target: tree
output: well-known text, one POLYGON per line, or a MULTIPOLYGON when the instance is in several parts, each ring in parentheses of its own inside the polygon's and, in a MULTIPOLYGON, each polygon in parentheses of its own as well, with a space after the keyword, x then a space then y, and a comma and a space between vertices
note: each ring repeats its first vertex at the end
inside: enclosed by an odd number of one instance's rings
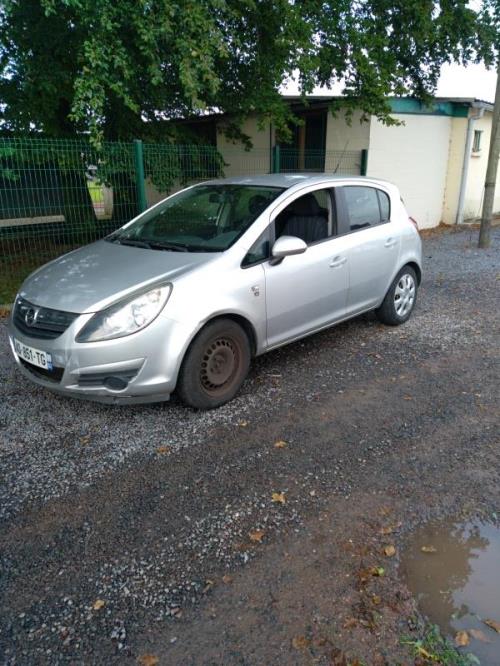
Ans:
POLYGON ((470 8, 465 0, 175 0, 28 0, 4 0, 0 8, 0 120, 3 129, 18 132, 41 131, 56 137, 89 130, 94 140, 156 137, 176 130, 160 121, 216 109, 228 113, 233 120, 226 130, 237 135, 241 120, 251 112, 272 120, 285 134, 292 114, 278 92, 285 79, 297 75, 303 94, 310 92, 314 85, 343 80, 347 113, 355 107, 390 123, 389 94, 410 94, 424 99, 434 90, 442 63, 452 61, 468 62, 481 59, 491 65, 496 34, 490 12, 470 8))
POLYGON ((485 183, 483 203, 478 246, 480 248, 488 248, 490 244, 490 230, 492 218, 500 152, 500 59, 497 69, 497 79, 495 101, 493 113, 490 143, 488 161, 485 183))

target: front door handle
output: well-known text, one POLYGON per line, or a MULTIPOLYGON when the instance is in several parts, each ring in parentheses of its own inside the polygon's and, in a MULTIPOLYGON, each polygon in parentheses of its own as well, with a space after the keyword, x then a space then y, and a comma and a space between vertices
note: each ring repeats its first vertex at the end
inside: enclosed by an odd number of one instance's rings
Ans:
POLYGON ((396 240, 392 238, 388 238, 385 243, 385 247, 388 248, 394 247, 395 246, 397 242, 396 240))
POLYGON ((331 267, 338 267, 346 263, 346 257, 342 257, 338 256, 332 259, 329 265, 331 267))

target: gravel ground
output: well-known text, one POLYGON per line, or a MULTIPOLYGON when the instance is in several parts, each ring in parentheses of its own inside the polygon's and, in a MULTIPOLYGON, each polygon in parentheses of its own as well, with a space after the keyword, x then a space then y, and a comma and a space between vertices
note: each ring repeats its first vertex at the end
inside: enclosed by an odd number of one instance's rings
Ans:
POLYGON ((153 406, 109 407, 56 397, 17 375, 4 331, 0 329, 0 514, 2 527, 0 656, 5 664, 134 663, 147 653, 157 655, 161 664, 279 664, 334 663, 340 653, 371 663, 407 663, 408 653, 398 642, 416 608, 397 572, 397 557, 390 560, 385 580, 359 585, 359 571, 380 561, 383 521, 400 525, 391 538, 399 550, 408 531, 419 522, 447 514, 491 515, 500 507, 498 439, 499 257, 500 229, 494 229, 491 250, 475 250, 476 231, 435 234, 424 240, 424 277, 415 314, 405 326, 394 329, 379 325, 370 314, 257 359, 240 397, 218 410, 200 414, 173 402, 153 406), (384 607, 374 620, 366 608, 365 591, 376 583, 384 607), (283 493, 284 502, 273 501, 273 493, 283 493))

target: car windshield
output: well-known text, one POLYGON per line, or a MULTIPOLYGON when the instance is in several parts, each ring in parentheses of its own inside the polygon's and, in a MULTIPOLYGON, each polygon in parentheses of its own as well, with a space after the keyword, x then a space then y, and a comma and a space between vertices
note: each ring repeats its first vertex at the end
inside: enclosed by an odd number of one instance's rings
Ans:
POLYGON ((119 230, 107 237, 108 241, 122 244, 161 250, 199 252, 217 252, 226 250, 239 238, 274 199, 284 190, 280 188, 254 185, 218 184, 199 185, 175 195, 148 212, 135 222, 119 230))

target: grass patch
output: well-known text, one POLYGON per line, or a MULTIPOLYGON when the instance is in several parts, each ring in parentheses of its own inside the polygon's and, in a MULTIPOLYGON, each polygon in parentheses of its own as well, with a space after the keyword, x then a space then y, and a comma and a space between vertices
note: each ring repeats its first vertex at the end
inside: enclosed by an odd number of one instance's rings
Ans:
POLYGON ((414 657, 419 658, 422 665, 452 666, 476 666, 480 664, 479 659, 471 653, 465 653, 461 652, 446 638, 441 633, 437 625, 432 625, 427 627, 422 638, 417 640, 406 638, 402 639, 401 643, 409 647, 414 657))
POLYGON ((87 185, 90 196, 93 203, 102 203, 104 198, 103 191, 103 186, 97 182, 87 181, 87 185))

